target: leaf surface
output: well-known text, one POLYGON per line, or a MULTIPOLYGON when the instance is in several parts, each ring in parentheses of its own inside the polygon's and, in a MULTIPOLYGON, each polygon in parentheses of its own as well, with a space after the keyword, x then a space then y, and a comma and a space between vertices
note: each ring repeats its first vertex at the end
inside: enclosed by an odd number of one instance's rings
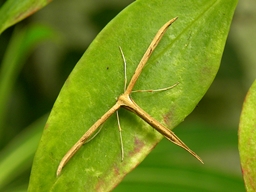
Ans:
POLYGON ((247 191, 250 192, 256 191, 256 182, 255 184, 256 178, 256 144, 256 82, 255 80, 249 91, 248 92, 243 105, 242 113, 240 118, 239 131, 239 150, 243 175, 247 191))
POLYGON ((16 23, 29 16, 40 9, 52 1, 50 0, 24 0, 20 1, 14 0, 9 0, 5 2, 5 3, 0 9, 0 34, 6 29, 12 25, 13 25, 16 23))
POLYGON ((56 178, 56 171, 62 157, 93 123, 99 119, 108 109, 114 105, 118 96, 123 93, 124 79, 124 70, 122 58, 118 48, 121 45, 127 61, 128 82, 133 74, 140 60, 154 36, 161 26, 169 20, 177 16, 180 17, 168 30, 159 44, 143 70, 133 90, 148 89, 156 89, 171 86, 179 81, 179 85, 172 89, 164 92, 144 93, 133 93, 132 97, 136 103, 153 117, 171 129, 183 121, 188 114, 192 112, 211 84, 218 70, 222 54, 232 18, 237 1, 229 0, 222 1, 210 0, 198 1, 194 0, 183 3, 177 0, 172 1, 166 0, 138 0, 125 9, 105 27, 92 43, 78 63, 70 75, 62 89, 48 120, 34 161, 30 183, 29 191, 109 191, 115 187, 129 171, 138 165, 162 138, 160 134, 135 115, 124 109, 119 110, 125 153, 124 161, 121 161, 120 141, 116 116, 112 115, 103 125, 100 133, 91 141, 81 148, 64 168, 60 176, 56 178))

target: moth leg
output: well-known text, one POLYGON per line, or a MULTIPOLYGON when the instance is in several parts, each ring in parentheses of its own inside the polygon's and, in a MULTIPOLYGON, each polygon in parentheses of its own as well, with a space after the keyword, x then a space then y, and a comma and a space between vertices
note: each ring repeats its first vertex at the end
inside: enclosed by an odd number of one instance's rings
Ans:
POLYGON ((121 161, 123 161, 124 157, 124 149, 122 135, 122 131, 121 127, 120 122, 118 111, 116 111, 118 126, 120 139, 121 151, 121 161))
POLYGON ((168 90, 173 88, 179 84, 179 82, 175 83, 174 85, 164 88, 157 89, 153 90, 138 90, 132 91, 132 93, 143 92, 159 92, 168 90))
POLYGON ((119 45, 119 50, 120 50, 124 65, 124 93, 126 91, 127 85, 127 73, 126 70, 127 72, 126 67, 127 65, 125 57, 121 47, 119 45))

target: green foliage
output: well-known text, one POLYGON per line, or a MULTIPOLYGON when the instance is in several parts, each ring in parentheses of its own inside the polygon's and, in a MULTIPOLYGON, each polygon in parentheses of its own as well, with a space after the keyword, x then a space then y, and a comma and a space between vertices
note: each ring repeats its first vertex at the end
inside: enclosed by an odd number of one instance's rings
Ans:
MULTIPOLYGON (((93 140, 82 148, 64 169, 61 177, 56 179, 55 172, 61 157, 88 128, 98 118, 115 102, 115 98, 123 92, 123 63, 117 46, 123 47, 128 64, 128 74, 130 78, 147 46, 158 29, 168 20, 179 15, 179 20, 171 26, 145 68, 136 85, 136 89, 154 89, 169 86, 179 81, 179 85, 173 89, 166 92, 156 93, 135 93, 131 96, 150 114, 172 129, 189 114, 208 87, 218 67, 233 12, 237 1, 193 1, 181 4, 177 1, 153 1, 138 1, 134 3, 109 24, 90 47, 68 80, 58 100, 63 99, 64 104, 56 104, 53 111, 62 113, 58 115, 52 113, 48 122, 53 122, 48 128, 58 124, 59 119, 53 120, 54 116, 74 114, 70 123, 64 124, 66 120, 58 127, 52 138, 45 136, 43 142, 49 139, 49 145, 54 145, 51 151, 45 152, 40 148, 37 157, 46 158, 48 165, 35 163, 33 179, 41 179, 39 186, 56 181, 58 187, 77 185, 75 190, 80 190, 84 183, 90 182, 88 174, 96 173, 92 168, 91 164, 98 165, 99 169, 108 164, 110 171, 105 173, 106 179, 98 178, 101 187, 103 182, 113 181, 109 187, 120 180, 120 176, 113 179, 111 174, 107 175, 114 166, 116 173, 125 175, 129 167, 136 166, 139 162, 162 137, 134 115, 124 110, 120 110, 121 122, 125 145, 126 160, 121 164, 119 138, 115 116, 111 117, 103 126, 100 134, 93 140), (49 180, 35 171, 45 168, 49 173, 49 180), (133 159, 134 152, 142 156, 133 159), (169 2, 167 6, 160 2, 169 2), (76 102, 80 105, 70 106, 76 102), (83 101, 86 96, 92 96, 83 101)), ((194 150, 205 160, 204 167, 185 152, 164 139, 132 173, 128 175, 114 191, 170 191, 231 191, 243 191, 243 183, 238 171, 234 171, 233 161, 239 158, 229 154, 237 145, 237 134, 235 129, 230 130, 224 129, 223 124, 220 128, 207 124, 199 125, 189 121, 186 127, 180 126, 176 133, 194 150)), ((25 62, 37 43, 51 35, 51 31, 41 26, 25 28, 17 27, 2 61, 0 72, 0 145, 0 187, 0 191, 26 191, 29 169, 46 117, 43 117, 21 132, 7 144, 3 142, 4 133, 12 132, 14 127, 6 123, 8 101, 13 101, 13 95, 12 88, 25 62)), ((0 10, 0 32, 43 7, 48 1, 25 0, 21 2, 9 0, 0 10)), ((68 6, 66 12, 61 9, 68 3, 64 1, 58 4, 56 0, 54 18, 58 16, 67 23, 77 24, 78 18, 66 16, 65 13, 69 13, 73 16, 72 10, 75 6, 68 6)), ((218 107, 218 113, 210 108, 204 108, 204 115, 200 114, 200 121, 205 120, 208 111, 212 111, 214 123, 218 114, 224 113, 227 103, 219 105, 215 102, 209 102, 218 107)), ((234 76, 235 63, 241 54, 233 54, 228 59, 230 66, 229 71, 234 76)), ((96 27, 84 23, 79 25, 82 36, 87 37, 91 35, 91 30, 85 30, 83 26, 91 28, 96 27)), ((88 20, 88 13, 92 12, 90 1, 85 5, 91 10, 80 13, 88 20)), ((103 13, 105 19, 110 11, 101 10, 102 5, 93 14, 103 13)), ((61 68, 65 68, 67 55, 60 60, 61 68)), ((75 12, 81 11, 81 3, 77 0, 71 4, 78 4, 75 12)), ((111 5, 111 10, 117 12, 115 8, 120 6, 121 1, 111 5)), ((75 25, 65 25, 65 29, 76 31, 75 25)), ((228 92, 221 90, 223 97, 228 97, 228 92)), ((15 103, 13 105, 18 111, 21 107, 15 103)), ((215 94, 216 90, 209 93, 211 98, 215 94)), ((47 66, 41 65, 43 69, 48 71, 47 66)), ((70 33, 73 38, 78 33, 70 33)), ((8 119, 14 120, 12 113, 8 119)), ((253 153, 251 149, 245 157, 253 153)), ((34 19, 25 22, 38 22, 34 19)), ((23 100, 21 96, 17 94, 18 99, 23 100)), ((48 57, 43 51, 43 58, 48 57)), ((244 137, 251 135, 245 132, 244 137)), ((42 57, 36 57, 38 62, 42 57)), ((65 30, 59 29, 63 34, 65 30)), ((237 88, 237 75, 235 78, 237 88)), ((1 41, 0 48, 4 45, 1 41)), ((237 70, 240 75, 242 70, 237 70)), ((54 82, 50 77, 49 82, 54 82)), ((23 114, 18 118, 24 118, 23 114)), ((239 93, 244 92, 239 89, 239 93)))
POLYGON ((158 93, 137 93, 132 95, 133 99, 146 111, 158 120, 172 128, 181 122, 194 108, 206 92, 217 73, 235 7, 237 1, 190 1, 185 4, 178 1, 160 0, 145 1, 141 0, 134 3, 121 12, 97 37, 83 56, 67 80, 56 102, 45 127, 43 136, 35 158, 31 177, 29 191, 65 191, 69 190, 88 191, 108 191, 117 185, 127 173, 137 166, 160 140, 163 137, 134 115, 124 110, 120 110, 123 137, 125 153, 125 160, 121 162, 119 137, 115 115, 113 116, 103 125, 102 130, 96 137, 82 148, 71 160, 64 169, 60 177, 56 177, 56 169, 62 157, 90 126, 106 112, 115 103, 115 99, 123 92, 123 68, 122 59, 117 46, 121 46, 127 59, 128 79, 132 76, 139 61, 158 29, 167 21, 175 16, 179 16, 179 20, 173 24, 158 46, 141 75, 134 89, 154 89, 169 86, 179 81, 178 86, 169 91, 158 93))
POLYGON ((4 120, 6 117, 6 111, 8 100, 14 84, 25 62, 31 53, 32 50, 41 42, 46 39, 53 37, 53 31, 48 28, 44 26, 39 25, 35 25, 25 28, 16 28, 6 51, 1 65, 0 78, 0 138, 4 137, 3 136, 4 124, 4 120))
POLYGON ((256 103, 256 82, 255 80, 249 91, 245 99, 245 101, 243 105, 243 108, 240 120, 239 131, 239 150, 241 162, 242 170, 247 191, 248 192, 252 192, 256 190, 256 169, 255 171, 256 163, 256 159, 255 161, 256 153, 256 146, 255 141, 256 135, 255 131, 256 121, 256 107, 255 109, 256 103))
POLYGON ((5 2, 5 4, 1 7, 0 12, 0 34, 6 29, 12 25, 18 22, 32 14, 40 9, 50 2, 50 0, 25 0, 19 1, 13 0, 9 0, 5 2))
POLYGON ((36 149, 42 133, 42 126, 45 124, 47 115, 40 119, 27 128, 16 137, 1 151, 0 156, 0 170, 1 168, 0 177, 0 191, 11 191, 18 190, 14 188, 15 184, 10 185, 11 181, 12 181, 18 176, 25 171, 30 168, 36 149))
MULTIPOLYGON (((10 95, 15 82, 25 62, 31 53, 32 50, 41 42, 46 39, 53 37, 53 33, 50 29, 43 26, 37 25, 24 28, 16 28, 13 34, 10 42, 1 65, 0 78, 0 138, 3 140, 6 127, 5 122, 7 108, 10 95)), ((42 131, 41 129, 46 119, 45 117, 43 118, 26 129, 11 141, 9 142, 7 146, 3 148, 0 154, 0 170, 1 168, 0 177, 0 190, 8 190, 7 184, 14 179, 21 173, 28 169, 31 165, 32 160, 42 131)))

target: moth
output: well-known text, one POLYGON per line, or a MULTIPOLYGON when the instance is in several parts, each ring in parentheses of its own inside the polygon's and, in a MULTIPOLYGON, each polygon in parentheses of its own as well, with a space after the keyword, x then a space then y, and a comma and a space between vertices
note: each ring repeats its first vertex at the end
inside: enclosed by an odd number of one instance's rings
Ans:
MULTIPOLYGON (((85 143, 95 137, 99 131, 101 126, 112 114, 116 112, 118 117, 118 113, 118 109, 122 107, 134 113, 150 125, 161 134, 170 141, 186 150, 187 151, 202 163, 204 163, 199 156, 194 152, 180 139, 170 130, 164 126, 159 122, 152 117, 135 103, 130 96, 132 92, 133 88, 143 69, 149 58, 157 46, 166 31, 171 24, 176 21, 178 17, 175 17, 163 25, 156 34, 143 56, 138 65, 127 87, 126 84, 127 84, 126 71, 126 63, 124 55, 122 50, 120 46, 120 50, 125 66, 125 81, 124 92, 117 99, 115 104, 91 126, 88 130, 71 148, 65 155, 62 159, 57 169, 57 176, 59 176, 63 168, 73 156, 81 147, 85 143)), ((118 118, 118 123, 120 134, 121 144, 122 160, 124 156, 124 153, 121 132, 121 128, 119 118, 118 118)), ((177 85, 177 83, 172 86, 166 88, 155 90, 149 90, 152 91, 162 91, 170 89, 177 85)), ((147 90, 140 90, 143 91, 149 91, 147 90)))

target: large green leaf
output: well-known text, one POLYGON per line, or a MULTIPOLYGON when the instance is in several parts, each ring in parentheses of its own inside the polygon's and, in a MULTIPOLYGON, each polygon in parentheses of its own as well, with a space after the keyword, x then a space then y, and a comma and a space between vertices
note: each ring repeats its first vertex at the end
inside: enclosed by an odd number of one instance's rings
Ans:
POLYGON ((256 149, 255 151, 256 145, 256 130, 255 132, 256 124, 256 81, 255 81, 247 94, 243 107, 242 113, 240 118, 239 133, 239 150, 243 175, 247 191, 252 192, 256 190, 256 182, 255 184, 256 176, 256 149))
MULTIPOLYGON (((233 14, 237 1, 231 0, 220 1, 212 0, 197 1, 192 0, 185 3, 177 0, 138 0, 125 9, 111 22, 105 28, 96 38, 85 53, 67 80, 56 102, 46 125, 34 162, 30 182, 29 191, 108 191, 115 187, 129 171, 139 164, 160 140, 162 136, 140 119, 128 111, 121 109, 120 114, 125 154, 124 162, 121 162, 121 155, 120 142, 116 117, 112 116, 103 124, 101 132, 91 141, 81 148, 64 168, 60 176, 56 178, 56 171, 62 157, 93 123, 101 117, 116 102, 116 98, 123 92, 124 76, 123 61, 117 46, 122 46, 127 62, 128 80, 132 76, 140 60, 158 29, 166 22, 174 17, 179 16, 178 20, 170 27, 148 62, 136 84, 134 89, 155 89, 169 86, 179 81, 178 86, 166 92, 144 93, 136 93, 132 94, 133 99, 148 113, 171 129, 181 122, 192 111, 208 89, 218 70, 223 50, 233 14)), ((196 161, 191 157, 190 161, 196 161)))
POLYGON ((16 23, 29 16, 43 7, 48 4, 52 0, 24 0, 20 1, 14 0, 9 0, 5 2, 5 3, 0 9, 0 34, 7 28, 16 23))

